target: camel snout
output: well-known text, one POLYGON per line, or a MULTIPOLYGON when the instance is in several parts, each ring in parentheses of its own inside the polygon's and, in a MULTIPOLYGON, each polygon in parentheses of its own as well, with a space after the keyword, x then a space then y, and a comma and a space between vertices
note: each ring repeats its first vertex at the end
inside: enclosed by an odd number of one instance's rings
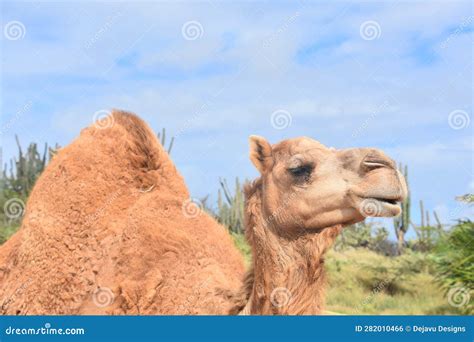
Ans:
POLYGON ((375 149, 369 149, 368 153, 365 156, 362 160, 362 166, 370 170, 381 168, 387 168, 396 170, 396 165, 394 161, 383 153, 381 150, 375 149))

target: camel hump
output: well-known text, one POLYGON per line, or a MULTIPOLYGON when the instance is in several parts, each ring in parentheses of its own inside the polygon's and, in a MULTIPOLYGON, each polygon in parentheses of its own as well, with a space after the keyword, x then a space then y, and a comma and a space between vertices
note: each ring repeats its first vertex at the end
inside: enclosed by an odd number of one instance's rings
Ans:
MULTIPOLYGON (((146 122, 133 113, 117 109, 112 109, 108 116, 97 121, 81 132, 81 136, 75 141, 87 145, 89 140, 93 137, 90 147, 96 151, 95 156, 102 160, 114 159, 116 165, 118 160, 114 156, 120 155, 119 161, 116 172, 120 173, 127 168, 135 174, 134 178, 141 188, 155 186, 159 183, 173 187, 176 193, 183 193, 184 197, 188 196, 184 181, 177 171, 168 154, 160 143, 156 135, 146 122)), ((84 152, 84 157, 91 158, 90 153, 84 152)), ((106 160, 105 166, 110 165, 106 160)))
POLYGON ((190 196, 184 181, 167 153, 161 145, 153 131, 144 121, 135 114, 119 110, 112 110, 108 114, 81 131, 80 135, 70 144, 59 150, 36 183, 27 205, 25 222, 28 222, 29 214, 55 217, 61 221, 70 222, 74 213, 74 220, 83 224, 96 217, 92 214, 105 208, 109 211, 117 210, 117 215, 137 201, 137 195, 145 192, 156 191, 170 199, 181 201, 190 196), (115 207, 119 198, 125 198, 125 203, 119 208, 115 207), (76 209, 72 213, 71 208, 76 209))
POLYGON ((117 124, 123 127, 128 134, 131 141, 136 149, 129 151, 133 153, 129 157, 135 157, 130 160, 135 163, 136 167, 150 170, 154 170, 158 168, 160 163, 160 159, 166 158, 164 150, 151 129, 144 121, 135 114, 130 112, 115 109, 111 111, 112 120, 112 124, 117 124))
POLYGON ((146 122, 133 113, 114 109, 82 131, 80 135, 70 144, 59 150, 36 183, 27 204, 25 222, 29 222, 29 217, 39 215, 65 222, 72 222, 84 225, 102 217, 104 211, 110 212, 113 217, 124 212, 125 208, 131 208, 141 194, 155 191, 168 200, 182 201, 190 196, 182 177, 155 134, 146 122), (118 199, 123 198, 123 203, 118 199))

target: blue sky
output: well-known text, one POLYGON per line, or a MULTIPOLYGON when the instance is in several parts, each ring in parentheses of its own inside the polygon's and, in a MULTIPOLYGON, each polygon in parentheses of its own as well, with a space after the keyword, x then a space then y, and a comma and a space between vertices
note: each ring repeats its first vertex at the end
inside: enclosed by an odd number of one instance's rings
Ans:
MULTIPOLYGON (((258 175, 248 160, 247 137, 252 134, 263 135, 273 142, 291 137, 307 135, 335 148, 366 146, 382 148, 395 159, 409 165, 409 179, 414 205, 414 221, 419 223, 418 200, 424 199, 426 209, 437 210, 444 223, 460 217, 473 217, 472 209, 459 205, 453 197, 474 191, 473 154, 473 38, 474 16, 472 5, 469 1, 327 2, 219 2, 214 0, 199 2, 60 2, 2 2, 2 32, 1 137, 5 160, 15 153, 14 135, 18 134, 25 146, 29 141, 68 144, 92 121, 95 111, 112 108, 127 109, 140 115, 156 130, 166 127, 168 134, 177 136, 172 157, 187 182, 193 197, 216 194, 219 177, 253 179, 258 175), (274 112, 288 119, 281 128, 271 119, 274 112)), ((391 230, 391 219, 385 222, 391 230)))

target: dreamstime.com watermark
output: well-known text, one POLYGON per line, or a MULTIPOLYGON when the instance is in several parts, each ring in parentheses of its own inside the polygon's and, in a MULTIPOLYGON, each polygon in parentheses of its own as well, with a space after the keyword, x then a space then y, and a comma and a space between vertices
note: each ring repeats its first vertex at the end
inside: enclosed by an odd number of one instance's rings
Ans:
POLYGON ((85 328, 53 328, 50 323, 46 323, 43 327, 35 328, 17 328, 10 326, 5 329, 5 334, 9 336, 32 335, 85 335, 85 328))
POLYGON ((373 302, 378 294, 382 292, 393 280, 393 278, 391 279, 386 278, 388 279, 384 279, 377 284, 378 285, 374 287, 371 292, 355 309, 355 314, 360 314, 363 308, 364 307, 373 302))

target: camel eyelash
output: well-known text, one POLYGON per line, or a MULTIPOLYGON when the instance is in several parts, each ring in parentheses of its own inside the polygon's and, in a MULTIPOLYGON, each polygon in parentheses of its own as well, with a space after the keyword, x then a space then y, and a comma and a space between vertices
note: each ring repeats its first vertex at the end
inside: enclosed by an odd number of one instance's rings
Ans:
POLYGON ((309 177, 314 168, 314 166, 312 165, 306 164, 308 165, 303 165, 296 167, 287 169, 293 176, 300 178, 298 177, 309 177))

